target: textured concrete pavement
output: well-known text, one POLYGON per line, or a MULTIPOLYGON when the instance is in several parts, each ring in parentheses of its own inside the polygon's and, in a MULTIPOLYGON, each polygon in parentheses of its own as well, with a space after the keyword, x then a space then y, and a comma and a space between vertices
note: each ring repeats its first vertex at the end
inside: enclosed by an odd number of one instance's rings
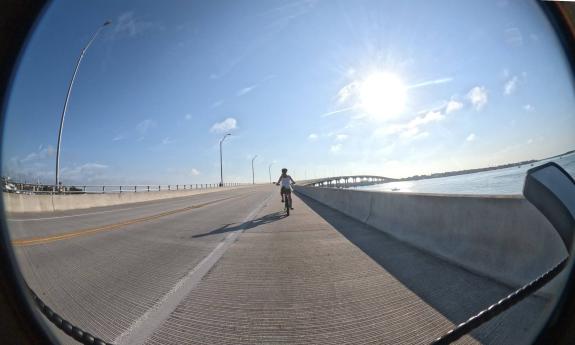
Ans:
MULTIPOLYGON (((390 238, 383 234, 308 199, 306 205, 295 199, 296 211, 288 218, 282 216, 279 202, 271 204, 261 212, 255 223, 247 229, 201 282, 182 302, 169 318, 152 336, 148 344, 427 344, 454 326, 510 292, 508 288, 455 267, 390 238)), ((521 344, 546 302, 538 298, 531 298, 507 314, 495 319, 458 343, 521 344)))
MULTIPOLYGON (((15 247, 25 277, 39 296, 57 312, 82 328, 108 341, 136 341, 139 332, 146 332, 146 344, 425 344, 510 292, 509 288, 461 269, 411 247, 309 199, 294 198, 294 213, 285 218, 275 188, 264 186, 140 205, 136 208, 94 210, 93 214, 68 213, 49 220, 14 220, 10 223, 13 239, 48 238, 68 233, 80 233, 76 236, 15 247), (183 285, 189 286, 185 293, 169 295, 183 285), (111 229, 106 227, 114 223, 127 223, 111 229), (105 230, 98 232, 81 232, 93 228, 105 230), (153 325, 152 329, 144 329, 143 325, 153 325)), ((531 297, 461 340, 461 344, 522 344, 546 304, 543 298, 531 297)), ((67 344, 74 341, 60 334, 67 344)))
MULTIPOLYGON (((28 236, 41 237, 47 235, 58 236, 76 229, 81 231, 86 226, 105 226, 115 222, 124 222, 131 219, 156 215, 165 211, 198 205, 205 206, 147 221, 83 236, 41 244, 15 247, 17 258, 27 281, 40 297, 58 313, 80 327, 108 341, 113 341, 174 287, 187 273, 191 271, 219 244, 226 234, 217 234, 207 237, 193 237, 226 226, 240 224, 254 207, 271 194, 269 188, 256 188, 217 193, 204 194, 182 199, 150 203, 145 207, 126 209, 114 213, 77 212, 85 216, 52 219, 41 221, 13 221, 9 223, 13 239, 23 240, 28 236)), ((67 343, 75 343, 64 335, 61 339, 67 343)))

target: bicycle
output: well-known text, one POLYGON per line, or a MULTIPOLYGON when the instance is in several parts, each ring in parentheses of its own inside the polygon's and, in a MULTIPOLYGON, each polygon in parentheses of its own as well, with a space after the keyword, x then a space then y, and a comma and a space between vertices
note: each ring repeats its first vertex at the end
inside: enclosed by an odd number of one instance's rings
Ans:
MULTIPOLYGON (((291 187, 290 190, 288 193, 284 193, 283 200, 284 198, 284 209, 286 213, 286 217, 290 215, 290 211, 292 207, 291 191, 291 187)), ((279 183, 276 183, 276 185, 279 185, 279 183)), ((294 184, 296 183, 292 183, 292 185, 294 184)))
POLYGON ((292 205, 291 204, 291 194, 289 198, 287 193, 286 195, 285 193, 284 198, 284 209, 286 212, 286 216, 289 216, 290 214, 290 210, 292 205))

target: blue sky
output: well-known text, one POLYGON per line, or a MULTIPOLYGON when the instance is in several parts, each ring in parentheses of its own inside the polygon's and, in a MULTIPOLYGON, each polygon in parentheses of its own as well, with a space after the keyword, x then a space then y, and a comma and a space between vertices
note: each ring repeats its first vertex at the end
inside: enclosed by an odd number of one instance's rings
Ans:
POLYGON ((53 182, 59 116, 77 55, 99 25, 107 19, 112 20, 86 53, 73 89, 64 130, 61 165, 63 183, 181 184, 219 182, 219 139, 226 133, 233 133, 224 143, 224 176, 226 181, 251 181, 251 158, 255 155, 256 180, 267 181, 269 163, 276 179, 280 168, 287 167, 296 180, 338 174, 373 174, 394 177, 487 166, 553 155, 575 148, 575 99, 566 61, 551 28, 535 2, 517 1, 316 1, 249 1, 145 1, 55 2, 47 10, 23 55, 11 94, 3 136, 3 175, 53 182))

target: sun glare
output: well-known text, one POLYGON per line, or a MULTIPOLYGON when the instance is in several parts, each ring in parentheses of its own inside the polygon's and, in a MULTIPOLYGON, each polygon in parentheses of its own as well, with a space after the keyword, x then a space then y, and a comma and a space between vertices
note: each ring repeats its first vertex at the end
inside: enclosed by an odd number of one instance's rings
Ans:
POLYGON ((359 98, 361 108, 369 115, 375 118, 382 119, 390 118, 398 115, 404 110, 406 98, 406 88, 401 80, 394 74, 386 72, 379 72, 370 75, 366 79, 362 81, 359 87, 359 98))

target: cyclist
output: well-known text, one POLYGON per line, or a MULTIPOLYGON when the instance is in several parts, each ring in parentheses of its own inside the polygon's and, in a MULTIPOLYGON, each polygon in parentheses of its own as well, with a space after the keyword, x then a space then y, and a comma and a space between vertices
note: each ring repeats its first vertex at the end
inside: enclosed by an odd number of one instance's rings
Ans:
POLYGON ((284 195, 289 201, 290 207, 293 211, 291 193, 291 185, 296 183, 295 182, 291 176, 287 175, 288 168, 283 168, 282 173, 277 182, 276 185, 281 185, 280 191, 281 199, 282 204, 284 201, 284 195))

